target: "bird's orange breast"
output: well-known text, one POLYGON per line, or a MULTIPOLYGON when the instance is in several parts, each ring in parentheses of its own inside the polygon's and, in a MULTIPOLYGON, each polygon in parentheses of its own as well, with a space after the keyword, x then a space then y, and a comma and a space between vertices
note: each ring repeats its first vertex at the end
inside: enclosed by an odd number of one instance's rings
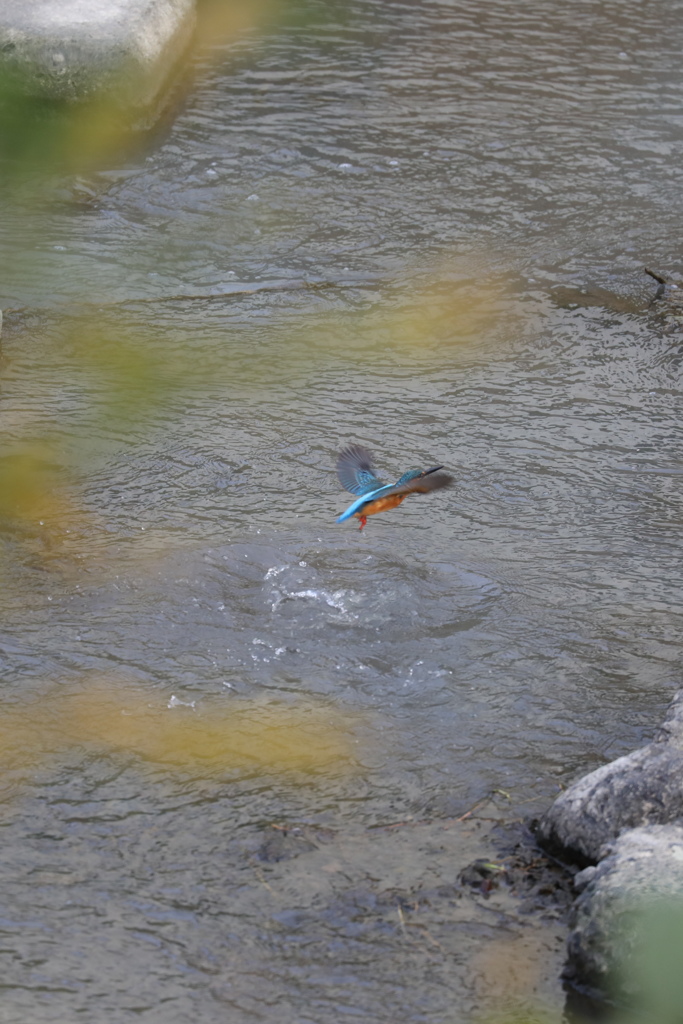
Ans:
POLYGON ((359 512, 355 513, 356 518, 373 515, 396 507, 401 504, 407 495, 405 494, 393 494, 373 500, 363 507, 359 512))

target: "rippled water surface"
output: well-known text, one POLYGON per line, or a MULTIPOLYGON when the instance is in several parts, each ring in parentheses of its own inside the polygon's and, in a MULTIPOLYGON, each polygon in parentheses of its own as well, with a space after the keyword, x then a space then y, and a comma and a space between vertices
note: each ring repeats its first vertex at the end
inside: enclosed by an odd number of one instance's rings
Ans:
POLYGON ((561 1017, 562 926, 502 888, 485 900, 459 883, 459 872, 475 858, 500 856, 501 837, 547 806, 562 785, 649 738, 680 679, 681 329, 648 304, 656 288, 641 267, 681 271, 681 5, 435 2, 320 4, 210 54, 166 131, 126 164, 59 187, 59 197, 20 259, 21 211, 9 223, 2 372, 0 419, 6 465, 26 456, 46 486, 3 522, 0 660, 3 688, 2 1022, 118 1021, 331 1024, 344 1020, 458 1023, 523 1006, 561 1017), (387 480, 411 467, 444 463, 456 486, 371 519, 364 531, 334 520, 352 500, 335 479, 336 452, 349 441, 368 445, 387 480))

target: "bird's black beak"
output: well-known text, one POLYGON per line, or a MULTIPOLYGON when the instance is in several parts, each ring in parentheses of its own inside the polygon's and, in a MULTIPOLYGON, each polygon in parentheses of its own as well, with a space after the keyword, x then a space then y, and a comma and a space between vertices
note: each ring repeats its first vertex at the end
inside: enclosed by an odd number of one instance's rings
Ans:
POLYGON ((438 466, 434 467, 427 470, 423 472, 422 476, 425 476, 435 472, 444 468, 441 464, 438 466))

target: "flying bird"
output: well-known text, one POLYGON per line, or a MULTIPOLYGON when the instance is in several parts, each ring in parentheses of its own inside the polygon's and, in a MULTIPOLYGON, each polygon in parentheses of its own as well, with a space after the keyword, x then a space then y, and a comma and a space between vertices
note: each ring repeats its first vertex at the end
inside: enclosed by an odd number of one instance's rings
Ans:
POLYGON ((340 452, 337 463, 337 474, 342 486, 352 493, 359 496, 336 521, 341 522, 355 516, 360 522, 360 531, 366 525, 367 517, 397 507, 409 494, 424 494, 450 486, 454 479, 446 473, 437 473, 444 467, 438 466, 424 470, 408 470, 393 484, 386 485, 375 475, 371 453, 361 445, 351 445, 340 452))

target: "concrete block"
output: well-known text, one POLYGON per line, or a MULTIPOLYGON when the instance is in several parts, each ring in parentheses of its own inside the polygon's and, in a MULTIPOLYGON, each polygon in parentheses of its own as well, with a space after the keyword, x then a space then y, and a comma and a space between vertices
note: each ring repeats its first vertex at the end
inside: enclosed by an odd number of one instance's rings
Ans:
POLYGON ((143 110, 155 105, 172 71, 191 41, 195 20, 195 0, 0 0, 0 66, 20 74, 24 89, 33 95, 55 100, 78 101, 101 95, 122 107, 143 110))

